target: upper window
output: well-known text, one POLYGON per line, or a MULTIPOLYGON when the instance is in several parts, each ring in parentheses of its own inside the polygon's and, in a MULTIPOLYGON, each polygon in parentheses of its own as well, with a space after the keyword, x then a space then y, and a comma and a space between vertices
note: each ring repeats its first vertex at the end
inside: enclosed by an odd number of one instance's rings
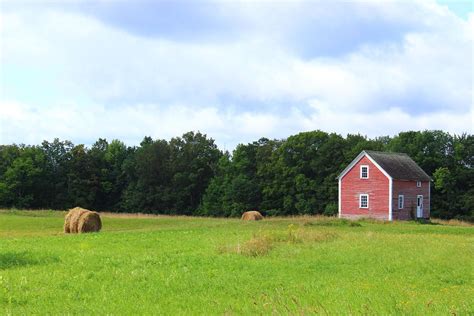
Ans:
POLYGON ((399 195, 398 198, 398 209, 403 209, 404 207, 404 195, 399 195))
POLYGON ((360 194, 359 197, 359 208, 368 208, 369 206, 369 198, 368 194, 360 194))
POLYGON ((417 181, 417 187, 421 187, 421 181, 417 181))
POLYGON ((369 177, 369 166, 367 165, 361 165, 360 168, 360 178, 363 179, 368 179, 369 177))

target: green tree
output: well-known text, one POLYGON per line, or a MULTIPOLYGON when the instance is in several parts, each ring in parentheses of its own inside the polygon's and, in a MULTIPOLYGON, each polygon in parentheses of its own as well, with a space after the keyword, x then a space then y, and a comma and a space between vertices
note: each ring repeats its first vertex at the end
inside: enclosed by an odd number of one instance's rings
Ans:
POLYGON ((163 140, 158 140, 154 141, 149 137, 145 137, 141 144, 129 158, 124 163, 124 169, 128 184, 122 196, 121 208, 130 212, 153 212, 170 213, 173 207, 173 198, 171 192, 171 184, 172 178, 170 154, 170 147, 167 141, 163 140))
POLYGON ((217 165, 222 153, 217 147, 213 139, 208 138, 205 134, 189 132, 180 137, 174 138, 170 141, 170 156, 172 177, 170 190, 172 195, 173 203, 172 210, 178 214, 191 214, 197 210, 202 201, 202 197, 205 191, 216 171, 217 165))
POLYGON ((289 137, 275 153, 273 173, 274 177, 272 184, 264 190, 265 200, 275 200, 275 206, 272 212, 277 215, 302 214, 318 214, 323 212, 327 204, 337 199, 337 182, 334 180, 344 163, 344 140, 340 135, 327 133, 320 131, 302 133, 289 137))
POLYGON ((20 146, 20 151, 18 156, 12 160, 10 164, 2 174, 0 185, 0 205, 23 208, 40 207, 40 196, 43 189, 41 185, 44 174, 45 157, 43 153, 38 147, 32 146, 20 146))
POLYGON ((61 141, 57 138, 52 141, 54 142, 43 141, 41 147, 44 153, 46 161, 45 169, 44 188, 45 201, 42 205, 42 207, 57 209, 65 208, 68 204, 68 195, 67 186, 68 182, 67 177, 69 165, 68 165, 71 159, 71 151, 75 146, 69 141, 61 141))
POLYGON ((93 162, 87 148, 83 145, 78 145, 71 149, 71 158, 68 162, 67 173, 67 189, 68 199, 65 207, 68 208, 76 206, 93 209, 99 185, 99 180, 98 176, 94 171, 93 162))

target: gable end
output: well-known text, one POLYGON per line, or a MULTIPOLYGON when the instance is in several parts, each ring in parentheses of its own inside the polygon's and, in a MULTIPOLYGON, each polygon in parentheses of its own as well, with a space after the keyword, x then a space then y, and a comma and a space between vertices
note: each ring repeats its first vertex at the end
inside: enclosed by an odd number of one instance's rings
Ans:
POLYGON ((365 155, 390 181, 392 178, 372 157, 364 150, 344 169, 336 179, 341 180, 365 155))

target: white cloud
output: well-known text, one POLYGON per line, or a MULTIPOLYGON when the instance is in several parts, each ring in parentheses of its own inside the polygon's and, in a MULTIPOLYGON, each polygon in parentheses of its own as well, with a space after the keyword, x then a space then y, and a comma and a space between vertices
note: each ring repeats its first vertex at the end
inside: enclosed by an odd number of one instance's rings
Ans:
MULTIPOLYGON (((280 36, 269 36, 273 32, 286 30, 277 25, 283 17, 292 30, 295 19, 304 19, 308 6, 295 6, 292 12, 279 11, 270 19, 267 13, 253 10, 252 2, 240 8, 241 19, 263 27, 232 40, 221 42, 189 42, 140 36, 115 28, 92 17, 70 12, 48 9, 39 12, 9 11, 0 14, 1 64, 14 69, 18 66, 39 68, 48 76, 54 75, 58 85, 49 87, 47 93, 61 96, 48 105, 41 99, 26 102, 19 96, 5 93, 0 96, 0 143, 16 142, 35 143, 56 137, 89 143, 100 137, 118 138, 135 145, 146 135, 168 139, 190 130, 202 130, 229 148, 240 142, 252 141, 261 137, 284 137, 303 130, 320 129, 344 133, 362 133, 372 136, 394 134, 402 130, 441 129, 452 132, 473 132, 473 44, 474 14, 466 22, 433 3, 419 2, 409 5, 400 5, 394 2, 371 2, 378 14, 392 21, 402 20, 405 24, 419 23, 419 27, 404 33, 400 41, 367 43, 347 54, 303 59, 280 36)), ((6 87, 9 82, 7 71, 0 69, 1 83, 6 87)), ((346 12, 339 10, 335 18, 344 19, 346 12)), ((26 96, 30 87, 24 86, 26 96)))
POLYGON ((466 114, 443 111, 420 115, 412 115, 398 108, 391 108, 372 113, 336 111, 316 100, 311 100, 310 105, 313 110, 310 115, 303 114, 298 108, 293 108, 288 115, 264 113, 239 112, 222 110, 212 107, 193 108, 178 106, 164 108, 157 105, 144 105, 126 106, 110 111, 101 106, 80 106, 74 105, 37 108, 14 102, 4 102, 0 104, 0 125, 3 130, 0 134, 0 143, 21 142, 31 144, 39 144, 43 139, 51 140, 56 137, 60 137, 89 145, 100 137, 109 139, 118 138, 131 145, 137 144, 146 136, 169 139, 191 130, 199 130, 216 139, 217 143, 223 148, 231 149, 240 142, 250 142, 263 137, 284 138, 295 133, 317 129, 344 134, 360 132, 371 137, 393 134, 401 130, 421 130, 435 128, 457 133, 468 132, 473 133, 474 110, 466 114))

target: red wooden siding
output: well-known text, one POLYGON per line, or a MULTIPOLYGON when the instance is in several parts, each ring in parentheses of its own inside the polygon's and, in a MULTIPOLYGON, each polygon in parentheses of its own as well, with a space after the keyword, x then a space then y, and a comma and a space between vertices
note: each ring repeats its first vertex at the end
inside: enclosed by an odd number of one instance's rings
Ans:
POLYGON ((394 180, 392 185, 393 189, 392 209, 393 219, 406 220, 412 219, 412 213, 416 218, 417 206, 417 195, 423 195, 423 218, 430 218, 430 187, 430 183, 427 181, 423 181, 420 188, 416 186, 416 181, 398 180, 394 180), (400 210, 398 208, 398 197, 400 194, 404 195, 404 208, 400 210))
POLYGON ((340 212, 341 217, 373 217, 383 219, 389 219, 389 180, 365 155, 341 179, 340 197, 341 207, 340 212), (369 208, 359 208, 359 194, 369 194, 369 208), (360 165, 369 165, 369 179, 360 179, 360 165))

